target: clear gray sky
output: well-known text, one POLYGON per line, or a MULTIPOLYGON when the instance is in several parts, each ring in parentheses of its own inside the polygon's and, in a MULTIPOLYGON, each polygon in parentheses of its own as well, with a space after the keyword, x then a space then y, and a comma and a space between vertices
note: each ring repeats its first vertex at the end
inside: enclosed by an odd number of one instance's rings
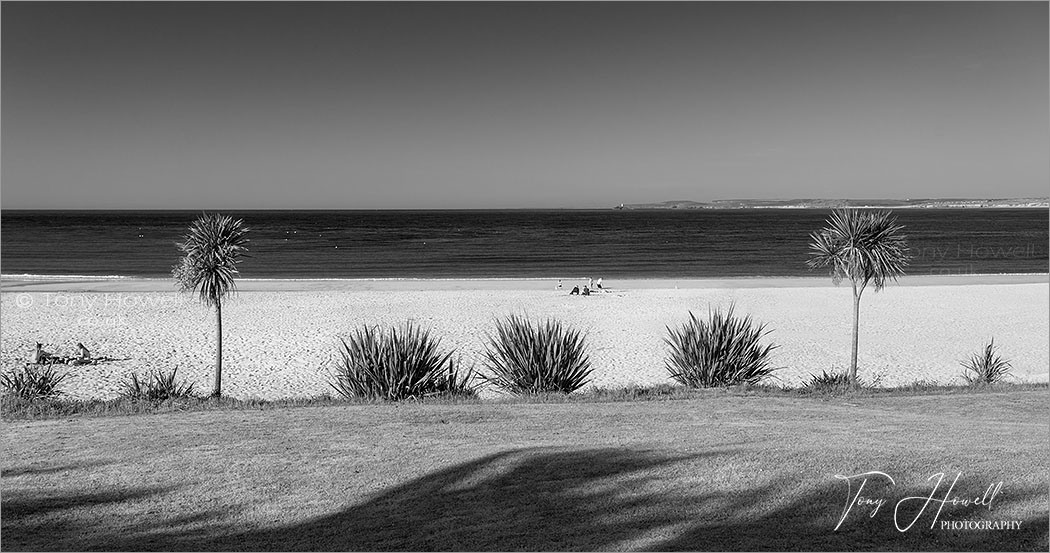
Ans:
POLYGON ((624 203, 733 198, 798 198, 1014 197, 1050 195, 1050 71, 1047 2, 881 3, 392 3, 4 3, 2 7, 2 206, 8 208, 492 208, 604 207, 624 203))

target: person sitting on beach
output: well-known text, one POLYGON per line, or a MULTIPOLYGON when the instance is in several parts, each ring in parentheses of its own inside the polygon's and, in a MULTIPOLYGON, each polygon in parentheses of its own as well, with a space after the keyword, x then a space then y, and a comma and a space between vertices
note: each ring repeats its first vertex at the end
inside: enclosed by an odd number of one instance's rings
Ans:
POLYGON ((602 285, 603 279, 600 277, 599 277, 596 285, 598 290, 603 290, 603 283, 602 285))
POLYGON ((582 289, 581 295, 587 296, 591 294, 591 291, 589 287, 588 286, 584 286, 583 291, 582 289))
POLYGON ((559 279, 557 284, 556 289, 562 289, 563 285, 562 286, 562 281, 563 280, 559 279))
POLYGON ((92 358, 88 349, 79 341, 77 344, 77 350, 78 354, 77 357, 72 360, 72 364, 88 364, 92 363, 92 358))
POLYGON ((36 347, 34 352, 31 357, 31 364, 37 364, 46 363, 55 359, 54 355, 42 349, 42 343, 36 343, 36 347))
POLYGON ((570 291, 569 295, 578 295, 580 294, 580 290, 578 286, 574 286, 572 290, 570 291))

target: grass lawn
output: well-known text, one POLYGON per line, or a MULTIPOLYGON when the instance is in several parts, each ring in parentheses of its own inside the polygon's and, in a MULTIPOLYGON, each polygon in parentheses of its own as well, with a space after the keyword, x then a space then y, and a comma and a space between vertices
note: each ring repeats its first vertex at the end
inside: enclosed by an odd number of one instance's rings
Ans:
POLYGON ((7 550, 391 550, 565 550, 784 550, 1048 550, 1048 395, 1045 389, 995 393, 841 397, 772 396, 717 393, 675 401, 336 405, 4 422, 2 462, 2 549, 7 550), (834 477, 881 470, 895 480, 872 476, 861 494, 869 501, 886 501, 871 518, 874 502, 854 506, 836 530, 850 497, 846 482, 834 477), (1020 521, 1020 529, 946 529, 941 521, 1020 521), (926 501, 934 487, 930 475, 946 473, 933 498, 942 501, 957 473, 961 474, 944 503, 926 501), (1002 486, 984 505, 972 502, 1000 481, 1002 486))

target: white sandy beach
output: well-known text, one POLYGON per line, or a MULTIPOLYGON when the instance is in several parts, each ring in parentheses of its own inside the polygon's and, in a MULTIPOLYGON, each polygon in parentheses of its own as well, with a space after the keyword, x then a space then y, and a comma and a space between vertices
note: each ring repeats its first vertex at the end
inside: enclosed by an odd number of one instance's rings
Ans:
MULTIPOLYGON (((305 397, 328 392, 327 365, 336 356, 339 338, 366 324, 387 327, 410 319, 429 328, 467 362, 479 364, 495 318, 518 312, 534 318, 556 317, 588 332, 597 387, 670 383, 664 364, 666 327, 686 321, 690 310, 705 317, 709 307, 731 305, 770 327, 780 382, 795 385, 812 373, 843 368, 849 363, 851 298, 849 285, 835 286, 826 278, 759 279, 606 281, 612 291, 587 297, 566 295, 577 281, 565 279, 563 290, 554 290, 555 280, 241 280, 238 294, 224 306, 224 394, 242 398, 305 397)), ((176 292, 168 279, 4 278, 0 294, 0 361, 5 369, 25 362, 38 340, 51 352, 68 356, 81 341, 95 354, 123 360, 70 368, 64 389, 71 397, 114 397, 127 374, 178 366, 180 375, 209 391, 214 343, 214 313, 196 301, 196 296, 176 292)), ((1046 382, 1050 373, 1050 292, 1047 275, 991 275, 952 277, 908 277, 878 293, 865 292, 861 307, 860 374, 866 381, 878 376, 883 385, 907 384, 921 379, 960 384, 960 361, 984 346, 993 335, 1001 353, 1013 362, 1013 374, 1019 381, 1046 382)))

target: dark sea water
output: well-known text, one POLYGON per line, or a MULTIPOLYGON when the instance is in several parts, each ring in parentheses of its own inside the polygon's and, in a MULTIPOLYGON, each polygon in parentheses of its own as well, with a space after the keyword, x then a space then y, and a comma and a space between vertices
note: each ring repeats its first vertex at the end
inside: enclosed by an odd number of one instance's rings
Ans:
MULTIPOLYGON (((599 278, 819 276, 806 268, 809 234, 822 227, 829 210, 753 209, 749 210, 352 211, 258 211, 226 212, 242 218, 251 229, 250 257, 240 267, 244 278, 599 278)), ((175 211, 4 211, 0 215, 0 270, 3 274, 167 276, 179 255, 175 245, 199 212, 175 211)), ((914 257, 908 274, 963 274, 1046 273, 1048 269, 1048 209, 985 209, 935 210, 895 210, 899 222, 905 226, 914 257)))

